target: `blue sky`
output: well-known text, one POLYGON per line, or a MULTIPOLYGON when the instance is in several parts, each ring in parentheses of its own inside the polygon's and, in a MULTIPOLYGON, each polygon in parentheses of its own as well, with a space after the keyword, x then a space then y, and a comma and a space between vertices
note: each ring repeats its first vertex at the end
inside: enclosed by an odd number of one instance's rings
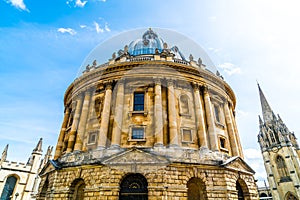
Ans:
POLYGON ((88 0, 84 1, 76 0, 57 0, 47 1, 25 0, 0 0, 0 59, 1 63, 0 72, 0 149, 10 143, 8 160, 19 160, 25 162, 40 137, 44 137, 44 147, 56 144, 63 116, 63 95, 69 84, 75 79, 82 62, 89 53, 96 45, 121 32, 142 27, 158 27, 170 29, 186 35, 196 42, 205 50, 221 73, 234 90, 237 97, 237 120, 242 143, 247 160, 252 168, 257 171, 256 177, 261 181, 264 176, 264 169, 257 140, 258 128, 258 116, 261 112, 256 80, 259 82, 269 102, 275 113, 279 113, 286 124, 299 137, 300 129, 297 115, 300 111, 298 106, 300 90, 298 55, 300 44, 299 33, 300 5, 296 0, 287 2, 266 0, 243 1, 235 0, 222 1, 218 0, 189 0, 185 1, 137 0, 88 0))

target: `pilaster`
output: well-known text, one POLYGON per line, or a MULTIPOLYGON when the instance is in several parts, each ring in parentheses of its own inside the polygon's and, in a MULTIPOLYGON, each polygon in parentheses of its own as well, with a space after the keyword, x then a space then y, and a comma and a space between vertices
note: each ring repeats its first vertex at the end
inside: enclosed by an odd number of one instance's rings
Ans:
POLYGON ((68 141, 67 152, 68 153, 72 151, 74 146, 76 136, 77 132, 78 125, 80 117, 81 110, 83 101, 83 95, 81 94, 78 95, 78 97, 75 112, 73 121, 69 137, 68 141))
POLYGON ((155 146, 162 146, 163 144, 163 121, 162 106, 161 81, 160 79, 155 79, 155 100, 154 104, 155 108, 154 107, 155 113, 154 112, 155 124, 155 133, 156 141, 155 146))
POLYGON ((98 138, 98 149, 103 149, 106 147, 108 130, 110 113, 111 104, 112 92, 112 85, 111 83, 107 83, 106 85, 105 92, 104 103, 101 117, 100 130, 98 138))
POLYGON ((170 79, 168 81, 167 79, 168 91, 168 114, 169 122, 170 140, 170 146, 178 146, 179 144, 178 134, 177 123, 176 111, 175 98, 174 81, 170 79))
POLYGON ((200 93, 199 89, 200 89, 198 84, 193 84, 194 93, 195 105, 196 116, 197 124, 197 133, 199 140, 199 147, 206 147, 208 146, 207 139, 206 127, 204 117, 204 112, 202 102, 200 97, 200 93))
POLYGON ((78 133, 76 138, 76 142, 74 148, 74 150, 82 150, 83 142, 83 138, 85 133, 85 129, 88 115, 89 108, 91 96, 92 94, 92 90, 90 89, 85 91, 85 95, 83 104, 81 114, 78 130, 78 133))
POLYGON ((216 133, 215 121, 211 103, 210 98, 209 92, 207 87, 203 87, 204 99, 206 114, 208 128, 208 132, 210 144, 211 150, 216 151, 218 151, 219 150, 218 145, 218 139, 216 133))
POLYGON ((120 147, 121 139, 122 122, 123 116, 124 97, 124 79, 123 81, 122 79, 117 82, 117 87, 116 102, 115 107, 114 120, 112 136, 112 141, 111 146, 114 147, 120 147))

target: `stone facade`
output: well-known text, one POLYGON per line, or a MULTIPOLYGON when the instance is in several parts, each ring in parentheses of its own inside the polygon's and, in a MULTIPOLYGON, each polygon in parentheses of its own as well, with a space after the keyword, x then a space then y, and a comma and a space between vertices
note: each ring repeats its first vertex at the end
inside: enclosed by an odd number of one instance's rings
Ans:
POLYGON ((4 150, 0 162, 0 190, 1 194, 0 198, 1 200, 12 199, 18 199, 27 200, 36 199, 36 195, 38 191, 38 186, 40 182, 40 178, 38 175, 39 171, 43 168, 44 164, 48 162, 51 157, 51 147, 49 147, 47 152, 45 155, 44 159, 42 159, 42 140, 41 138, 37 145, 32 152, 32 153, 26 164, 18 162, 10 161, 7 160, 8 144, 4 150))
POLYGON ((200 199, 258 199, 257 192, 253 176, 254 172, 243 160, 243 154, 235 119, 235 108, 236 100, 233 91, 218 73, 213 73, 206 68, 201 59, 194 61, 191 55, 188 62, 176 46, 170 48, 153 30, 148 29, 140 39, 135 40, 118 52, 118 56, 114 53, 108 63, 98 65, 96 59, 92 64, 87 66, 83 73, 70 85, 65 94, 65 115, 59 135, 54 158, 40 173, 42 180, 39 191, 39 199, 200 199))
POLYGON ((261 103, 263 116, 263 120, 259 117, 260 128, 260 132, 258 136, 258 139, 261 149, 263 155, 264 163, 268 177, 268 180, 273 199, 292 200, 299 199, 300 195, 300 162, 299 158, 300 152, 298 144, 294 133, 289 131, 285 124, 283 122, 279 115, 277 116, 274 114, 265 97, 260 87, 258 85, 259 89, 261 103))

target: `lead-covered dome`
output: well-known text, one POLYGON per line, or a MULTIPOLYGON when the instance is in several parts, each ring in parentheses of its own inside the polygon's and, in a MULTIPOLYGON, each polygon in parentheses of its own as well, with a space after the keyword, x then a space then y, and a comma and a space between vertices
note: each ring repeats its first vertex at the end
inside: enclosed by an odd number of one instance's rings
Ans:
POLYGON ((85 59, 80 68, 78 75, 80 77, 85 70, 87 66, 92 66, 95 60, 98 66, 104 65, 109 62, 109 60, 117 58, 121 55, 126 51, 131 58, 139 56, 150 55, 154 55, 158 53, 162 53, 164 49, 173 54, 173 58, 178 60, 187 61, 186 57, 190 60, 191 56, 197 61, 200 58, 202 62, 206 67, 210 71, 215 73, 216 69, 213 63, 209 57, 206 53, 196 42, 185 36, 177 32, 171 30, 158 28, 150 29, 141 28, 124 32, 123 32, 105 41, 94 48, 85 59))
POLYGON ((162 38, 158 37, 158 36, 151 28, 145 32, 142 37, 142 38, 137 39, 129 44, 129 48, 128 50, 129 54, 134 56, 144 54, 155 54, 156 49, 157 50, 161 52, 163 50, 164 42, 162 38))

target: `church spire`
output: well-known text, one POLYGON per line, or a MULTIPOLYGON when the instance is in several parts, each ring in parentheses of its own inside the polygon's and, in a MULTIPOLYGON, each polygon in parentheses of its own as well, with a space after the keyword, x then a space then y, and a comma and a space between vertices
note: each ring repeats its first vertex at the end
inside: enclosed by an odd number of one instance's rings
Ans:
POLYGON ((265 123, 271 122, 272 119, 274 119, 274 115, 272 110, 264 95, 264 94, 261 89, 258 83, 259 95, 260 95, 260 99, 262 110, 263 118, 265 123))

